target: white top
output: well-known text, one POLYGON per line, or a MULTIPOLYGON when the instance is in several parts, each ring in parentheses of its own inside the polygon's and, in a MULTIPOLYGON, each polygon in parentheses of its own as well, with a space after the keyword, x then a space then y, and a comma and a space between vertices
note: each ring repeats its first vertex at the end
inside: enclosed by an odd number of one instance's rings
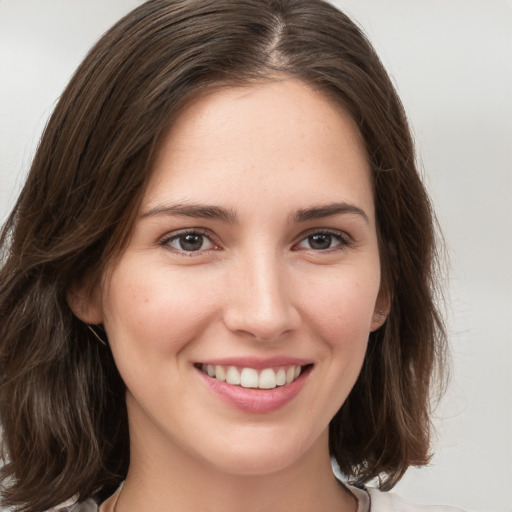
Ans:
MULTIPOLYGON (((343 483, 347 488, 356 498, 358 502, 358 507, 357 512, 463 512, 462 509, 445 506, 437 506, 417 505, 391 492, 382 492, 377 489, 369 487, 361 489, 343 483)), ((76 503, 76 499, 71 499, 66 502, 58 506, 51 509, 46 512, 100 512, 99 506, 91 499, 81 503, 76 503)))

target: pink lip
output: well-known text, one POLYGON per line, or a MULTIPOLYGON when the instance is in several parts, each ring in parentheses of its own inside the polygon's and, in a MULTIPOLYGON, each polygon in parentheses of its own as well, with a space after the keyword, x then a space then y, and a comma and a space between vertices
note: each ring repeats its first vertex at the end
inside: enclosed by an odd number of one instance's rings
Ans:
MULTIPOLYGON (((295 398, 303 388, 312 367, 308 366, 295 381, 289 384, 271 389, 263 389, 245 388, 240 386, 228 384, 204 374, 201 370, 197 369, 198 373, 210 390, 222 399, 227 404, 242 411, 249 413, 268 413, 276 410, 284 406, 295 398)), ((258 368, 253 364, 241 363, 240 359, 236 359, 236 365, 232 362, 227 364, 225 358, 222 363, 206 363, 209 364, 216 364, 238 366, 249 366, 253 368, 258 368)), ((279 366, 274 360, 271 365, 266 359, 264 368, 279 366)), ((287 358, 287 364, 298 364, 289 362, 287 358)))

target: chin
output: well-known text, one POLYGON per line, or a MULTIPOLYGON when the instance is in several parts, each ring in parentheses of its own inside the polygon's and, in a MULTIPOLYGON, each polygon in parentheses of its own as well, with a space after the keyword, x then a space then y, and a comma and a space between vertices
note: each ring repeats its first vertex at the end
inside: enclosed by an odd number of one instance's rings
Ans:
POLYGON ((224 473, 243 476, 264 476, 282 471, 297 464, 300 459, 309 455, 312 451, 311 443, 302 441, 294 440, 281 432, 277 439, 264 439, 264 435, 255 437, 249 441, 233 440, 228 447, 219 447, 217 454, 210 457, 210 463, 224 473))
POLYGON ((289 467, 295 462, 293 458, 288 459, 278 458, 274 455, 270 454, 266 457, 260 453, 258 456, 247 456, 233 455, 233 457, 225 457, 223 461, 219 464, 214 464, 218 470, 224 473, 241 476, 254 477, 259 477, 274 474, 284 470, 289 467))

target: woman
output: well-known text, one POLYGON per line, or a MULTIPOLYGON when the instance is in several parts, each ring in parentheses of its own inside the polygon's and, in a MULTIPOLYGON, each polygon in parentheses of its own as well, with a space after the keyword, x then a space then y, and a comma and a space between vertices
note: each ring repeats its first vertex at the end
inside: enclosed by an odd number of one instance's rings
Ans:
POLYGON ((409 509, 405 502, 389 494, 358 488, 377 477, 382 491, 392 488, 410 465, 425 465, 429 459, 429 399, 434 369, 441 369, 445 335, 433 300, 436 262, 433 217, 427 196, 415 168, 412 142, 400 101, 372 48, 354 24, 332 6, 319 0, 187 1, 150 0, 132 12, 105 34, 82 63, 62 96, 45 131, 26 184, 1 236, 5 255, 1 276, 1 411, 5 445, 4 502, 21 510, 59 510, 117 512, 140 510, 370 510, 409 509), (352 485, 339 482, 331 472, 331 456, 352 485))

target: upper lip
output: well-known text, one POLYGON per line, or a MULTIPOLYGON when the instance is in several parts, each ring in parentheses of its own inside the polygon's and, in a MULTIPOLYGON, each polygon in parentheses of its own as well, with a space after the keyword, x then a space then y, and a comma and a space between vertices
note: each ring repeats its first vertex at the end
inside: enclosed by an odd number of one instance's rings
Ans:
POLYGON ((312 361, 307 359, 287 356, 276 356, 268 358, 249 357, 237 357, 217 358, 199 361, 198 363, 200 364, 216 366, 233 366, 243 368, 252 368, 258 370, 275 367, 292 365, 299 366, 303 366, 314 363, 312 361))

